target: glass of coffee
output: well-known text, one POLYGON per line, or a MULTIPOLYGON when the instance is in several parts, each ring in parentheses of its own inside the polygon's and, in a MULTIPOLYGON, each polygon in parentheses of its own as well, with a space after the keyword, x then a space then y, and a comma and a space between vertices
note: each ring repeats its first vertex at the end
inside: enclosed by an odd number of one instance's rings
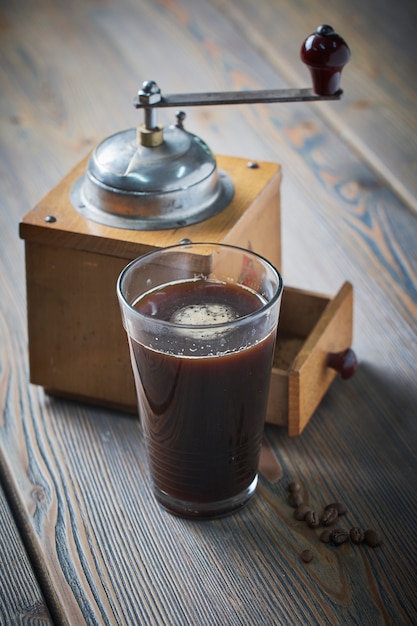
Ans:
POLYGON ((137 394, 139 415, 144 434, 150 472, 156 498, 170 512, 187 517, 215 517, 231 513, 248 502, 255 492, 258 478, 258 468, 283 283, 280 274, 267 260, 250 251, 228 245, 199 243, 174 246, 148 253, 131 262, 122 272, 118 280, 117 289, 124 327, 127 333, 137 394))

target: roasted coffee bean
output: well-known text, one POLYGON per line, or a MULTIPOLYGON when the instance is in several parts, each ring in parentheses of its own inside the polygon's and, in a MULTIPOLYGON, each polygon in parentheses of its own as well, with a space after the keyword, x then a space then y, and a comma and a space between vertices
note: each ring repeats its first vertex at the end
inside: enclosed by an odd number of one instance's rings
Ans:
POLYGON ((363 543, 365 537, 365 533, 364 532, 361 528, 357 527, 352 527, 350 530, 349 535, 352 542, 353 543, 357 545, 363 543))
POLYGON ((288 501, 291 507, 297 507, 303 503, 303 498, 300 492, 291 492, 288 497, 288 501))
POLYGON ((297 492, 301 490, 301 486, 298 482, 294 481, 293 481, 289 483, 288 487, 288 491, 291 492, 297 492))
POLYGON ((337 520, 338 516, 338 512, 336 508, 332 506, 328 506, 325 510, 320 520, 321 525, 324 526, 329 526, 331 525, 337 520))
POLYGON ((339 516, 345 515, 347 512, 347 508, 344 503, 340 502, 334 502, 329 504, 325 507, 325 511, 326 510, 332 507, 336 509, 339 516))
POLYGON ((318 517, 316 513, 312 510, 311 510, 305 515, 305 520, 307 524, 310 528, 316 528, 319 526, 320 522, 318 517))
POLYGON ((321 542, 326 543, 330 543, 331 539, 332 531, 329 529, 323 531, 322 532, 319 537, 321 542))
POLYGON ((306 549, 301 553, 301 557, 302 561, 306 563, 310 563, 313 559, 313 554, 311 551, 311 550, 306 549))
POLYGON ((344 543, 348 540, 349 536, 349 532, 344 529, 339 527, 332 529, 331 536, 331 540, 334 544, 339 545, 344 543))
POLYGON ((371 547, 376 547, 382 544, 382 538, 380 534, 376 531, 372 529, 367 529, 364 534, 364 540, 366 544, 367 545, 371 547))
POLYGON ((294 518, 299 521, 304 521, 307 514, 311 509, 307 504, 302 503, 295 509, 294 514, 294 518))

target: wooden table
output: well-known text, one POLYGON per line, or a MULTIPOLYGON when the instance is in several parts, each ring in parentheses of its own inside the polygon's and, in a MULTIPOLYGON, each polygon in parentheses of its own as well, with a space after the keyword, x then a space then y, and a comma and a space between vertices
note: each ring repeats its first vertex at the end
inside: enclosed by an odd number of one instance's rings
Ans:
MULTIPOLYGON (((3 0, 0 10, 1 201, 0 430, 0 623, 79 624, 407 624, 417 623, 417 500, 415 494, 417 467, 417 227, 416 4, 408 0, 391 3, 335 0, 329 8, 323 0, 223 2, 219 0, 71 0, 64 3, 3 0), (259 488, 254 502, 236 515, 212 522, 192 522, 168 515, 154 503, 145 463, 142 434, 137 420, 124 414, 46 396, 42 388, 29 384, 25 298, 24 246, 18 235, 19 220, 101 139, 138 123, 131 101, 143 79, 154 78, 166 92, 309 86, 309 78, 297 55, 302 40, 322 22, 330 23, 349 42, 353 56, 343 75, 343 101, 308 105, 259 105, 190 109, 186 128, 204 138, 216 153, 283 163, 284 179, 282 191, 283 272, 286 283, 332 295, 346 279, 355 286, 355 350, 361 365, 351 381, 336 379, 302 436, 290 439, 283 428, 267 426, 259 488), (330 501, 343 500, 350 511, 342 524, 377 528, 384 544, 376 549, 347 543, 335 549, 318 541, 318 532, 295 520, 287 499, 287 484, 298 479, 305 497, 317 508, 330 501), (304 564, 299 555, 307 547, 314 553, 313 562, 304 564)), ((170 112, 161 114, 161 123, 172 123, 170 112)))

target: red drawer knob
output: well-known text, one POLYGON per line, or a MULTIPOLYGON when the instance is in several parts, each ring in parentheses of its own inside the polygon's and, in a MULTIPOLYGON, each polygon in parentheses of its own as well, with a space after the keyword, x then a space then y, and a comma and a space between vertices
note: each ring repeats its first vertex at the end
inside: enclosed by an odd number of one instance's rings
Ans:
POLYGON ((337 371, 340 375, 342 379, 347 379, 353 376, 358 366, 358 362, 355 353, 351 348, 349 348, 337 353, 329 353, 327 360, 327 365, 331 368, 337 371))
POLYGON ((300 53, 301 59, 309 68, 313 83, 313 88, 316 94, 324 96, 327 95, 334 95, 339 91, 340 85, 340 79, 343 68, 350 59, 350 49, 344 40, 328 25, 322 25, 317 28, 316 32, 308 36, 302 45, 300 53))

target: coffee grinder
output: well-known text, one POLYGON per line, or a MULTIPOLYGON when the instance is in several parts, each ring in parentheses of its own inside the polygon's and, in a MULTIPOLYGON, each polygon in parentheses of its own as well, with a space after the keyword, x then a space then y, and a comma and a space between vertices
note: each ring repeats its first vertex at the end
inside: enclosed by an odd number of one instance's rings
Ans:
MULTIPOLYGON (((225 243, 256 251, 281 269, 280 189, 281 171, 280 164, 215 155, 203 140, 185 129, 183 108, 204 105, 295 102, 310 102, 341 99, 342 91, 339 86, 341 72, 349 57, 349 48, 330 26, 324 25, 306 39, 301 48, 301 58, 310 68, 314 88, 192 94, 163 94, 155 81, 145 81, 134 100, 135 107, 144 111, 144 122, 137 128, 126 130, 105 139, 25 216, 20 225, 20 236, 25 242, 30 381, 43 387, 49 394, 121 409, 136 413, 136 399, 126 336, 122 327, 115 289, 117 277, 127 263, 148 251, 187 241, 225 243), (157 110, 165 107, 178 108, 174 125, 163 128, 158 125, 157 110)), ((346 282, 333 298, 285 286, 283 298, 267 416, 267 422, 286 426, 291 436, 302 432, 337 373, 348 379, 356 367, 356 360, 351 349, 353 293, 352 286, 346 282)))

